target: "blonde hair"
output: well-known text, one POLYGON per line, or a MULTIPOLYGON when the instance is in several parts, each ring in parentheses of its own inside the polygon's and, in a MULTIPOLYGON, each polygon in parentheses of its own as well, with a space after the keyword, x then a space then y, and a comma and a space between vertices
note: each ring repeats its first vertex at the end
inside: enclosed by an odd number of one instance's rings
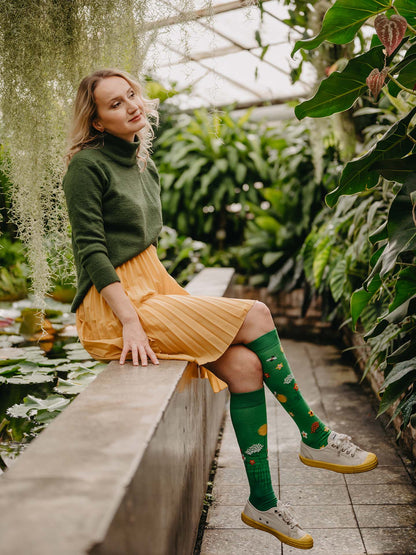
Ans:
POLYGON ((72 125, 68 139, 69 146, 65 158, 67 166, 75 153, 86 148, 97 148, 103 145, 103 134, 93 127, 93 121, 98 115, 94 94, 95 88, 100 81, 106 78, 116 76, 125 79, 130 85, 143 103, 146 121, 146 125, 137 133, 140 141, 140 146, 137 154, 138 164, 143 171, 146 167, 154 136, 154 130, 148 118, 153 118, 156 127, 159 122, 159 115, 157 110, 159 103, 159 99, 149 99, 144 97, 142 87, 133 77, 126 72, 118 69, 109 68, 98 70, 83 78, 79 86, 74 104, 72 125))

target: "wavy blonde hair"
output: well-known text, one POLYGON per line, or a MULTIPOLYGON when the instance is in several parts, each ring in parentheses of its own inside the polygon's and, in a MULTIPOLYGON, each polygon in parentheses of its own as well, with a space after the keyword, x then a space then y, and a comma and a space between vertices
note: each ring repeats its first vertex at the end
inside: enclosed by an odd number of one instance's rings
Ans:
POLYGON ((149 119, 153 119, 156 127, 159 123, 159 114, 157 109, 159 105, 159 99, 149 99, 144 97, 142 86, 130 75, 125 71, 113 68, 107 68, 98 70, 83 78, 78 88, 73 110, 73 118, 68 140, 68 149, 64 159, 67 166, 75 153, 85 148, 99 148, 103 143, 103 134, 93 127, 93 122, 97 115, 97 108, 94 95, 95 88, 100 81, 109 77, 118 76, 127 81, 143 103, 146 120, 146 125, 137 133, 140 143, 137 155, 137 161, 143 172, 146 167, 154 136, 154 130, 149 119))

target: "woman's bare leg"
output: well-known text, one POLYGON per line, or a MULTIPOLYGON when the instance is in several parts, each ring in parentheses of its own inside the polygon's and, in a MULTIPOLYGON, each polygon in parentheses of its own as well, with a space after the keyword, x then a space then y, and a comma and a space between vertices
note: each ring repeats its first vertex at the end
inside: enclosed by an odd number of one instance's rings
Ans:
POLYGON ((253 306, 248 312, 244 321, 233 341, 233 344, 244 344, 252 341, 270 331, 274 329, 275 325, 269 309, 265 304, 259 301, 256 301, 253 306))
POLYGON ((203 365, 207 368, 228 385, 230 392, 237 393, 242 393, 257 390, 263 387, 263 377, 262 366, 258 357, 251 351, 242 345, 231 345, 221 357, 214 362, 208 363, 203 365))

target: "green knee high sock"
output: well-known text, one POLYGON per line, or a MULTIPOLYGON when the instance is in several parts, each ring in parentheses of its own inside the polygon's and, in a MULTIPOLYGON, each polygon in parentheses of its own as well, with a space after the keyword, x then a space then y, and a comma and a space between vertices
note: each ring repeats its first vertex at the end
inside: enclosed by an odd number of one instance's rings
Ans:
POLYGON ((320 448, 326 446, 330 430, 313 412, 304 399, 292 373, 280 343, 276 328, 247 344, 246 347, 255 352, 261 361, 263 369, 264 382, 298 426, 303 442, 314 448, 320 448))
POLYGON ((267 455, 267 420, 264 388, 246 393, 230 393, 230 412, 231 418, 244 463, 250 487, 250 495, 249 499, 253 506, 259 510, 267 510, 276 505, 277 500, 272 487, 269 465, 267 455))

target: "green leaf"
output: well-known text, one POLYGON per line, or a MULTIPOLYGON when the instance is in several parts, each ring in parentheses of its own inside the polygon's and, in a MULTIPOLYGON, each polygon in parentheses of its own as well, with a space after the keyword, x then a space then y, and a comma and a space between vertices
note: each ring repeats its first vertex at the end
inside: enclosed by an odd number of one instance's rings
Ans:
MULTIPOLYGON (((396 79, 401 85, 407 88, 413 89, 413 87, 416 83, 416 59, 413 60, 413 61, 407 64, 405 68, 400 71, 400 73, 396 79)), ((398 85, 391 80, 388 84, 388 88, 390 95, 397 96, 402 89, 398 85)), ((416 58, 416 54, 413 56, 416 58)))
MULTIPOLYGON (((407 135, 407 129, 410 121, 416 113, 416 106, 408 114, 389 129, 370 151, 360 158, 350 162, 345 166, 341 176, 339 186, 333 191, 328 194, 325 199, 329 207, 333 207, 337 202, 341 195, 350 195, 374 187, 377 183, 379 178, 376 170, 371 170, 372 165, 380 160, 386 159, 395 156, 403 157, 411 151, 414 146, 413 142, 407 135)), ((409 134, 411 137, 416 138, 416 127, 409 134)))
POLYGON ((403 17, 405 17, 408 22, 409 23, 414 26, 416 23, 416 15, 415 4, 414 0, 395 0, 394 5, 395 7, 403 17))
POLYGON ((413 208, 410 195, 416 190, 416 176, 412 175, 397 194, 390 207, 387 224, 388 239, 388 243, 379 259, 375 265, 369 277, 374 273, 379 272, 381 277, 385 275, 394 268, 399 254, 416 248, 416 228, 413 219, 413 208))
POLYGON ((340 300, 344 292, 345 285, 347 282, 347 277, 346 272, 347 266, 347 262, 346 258, 342 257, 337 263, 330 273, 329 282, 330 287, 331 291, 333 297, 336 302, 340 300))
POLYGON ((405 393, 414 380, 416 376, 416 372, 409 372, 399 380, 395 381, 386 388, 383 394, 379 407, 378 416, 382 414, 404 393, 405 393))
POLYGON ((359 96, 365 93, 367 89, 366 79, 371 71, 375 68, 382 69, 385 62, 383 51, 384 46, 378 46, 365 53, 350 60, 345 68, 342 72, 335 71, 326 79, 322 81, 317 92, 314 97, 296 106, 295 111, 296 117, 300 120, 307 116, 312 117, 324 117, 340 111, 344 111, 350 108, 359 96))
POLYGON ((324 248, 320 247, 320 249, 317 253, 313 262, 313 274, 315 286, 318 289, 322 280, 323 274, 328 262, 332 247, 332 244, 327 244, 324 248))
POLYGON ((410 298, 416 295, 416 267, 413 265, 406 268, 399 272, 395 286, 395 296, 393 302, 389 306, 389 311, 391 312, 410 298))
POLYGON ((404 361, 395 365, 394 366, 381 386, 380 391, 385 389, 394 382, 398 381, 411 372, 416 372, 416 357, 409 360, 404 361))
POLYGON ((355 329, 357 321, 365 307, 367 306, 374 295, 379 289, 382 282, 378 273, 372 280, 369 285, 367 290, 361 288, 353 293, 351 297, 350 306, 350 310, 351 312, 353 329, 355 329))
POLYGON ((262 229, 273 233, 277 233, 280 230, 281 226, 278 221, 274 218, 270 216, 260 216, 255 219, 256 224, 262 229))
POLYGON ((395 181, 402 184, 412 174, 416 173, 416 154, 411 154, 403 158, 385 159, 378 161, 371 166, 371 170, 375 170, 386 179, 391 181, 395 181))
POLYGON ((314 49, 324 41, 328 41, 337 44, 345 44, 351 41, 361 27, 369 18, 385 11, 390 5, 390 0, 337 0, 325 15, 320 33, 314 38, 305 40, 297 41, 291 55, 301 48, 308 50, 314 49))
POLYGON ((373 329, 369 333, 364 336, 366 340, 376 336, 383 332, 386 327, 390 324, 395 323, 399 323, 406 319, 410 315, 416 314, 416 295, 415 295, 403 303, 390 313, 383 317, 381 319, 373 329))
POLYGON ((14 405, 7 410, 7 414, 13 417, 21 417, 30 418, 30 416, 35 415, 40 410, 46 410, 51 412, 61 410, 70 403, 70 399, 66 399, 59 395, 53 394, 44 399, 38 398, 32 395, 25 397, 23 403, 14 405))
POLYGON ((262 261, 263 265, 268 268, 269 267, 276 263, 282 257, 284 253, 282 252, 268 252, 264 254, 262 261))

